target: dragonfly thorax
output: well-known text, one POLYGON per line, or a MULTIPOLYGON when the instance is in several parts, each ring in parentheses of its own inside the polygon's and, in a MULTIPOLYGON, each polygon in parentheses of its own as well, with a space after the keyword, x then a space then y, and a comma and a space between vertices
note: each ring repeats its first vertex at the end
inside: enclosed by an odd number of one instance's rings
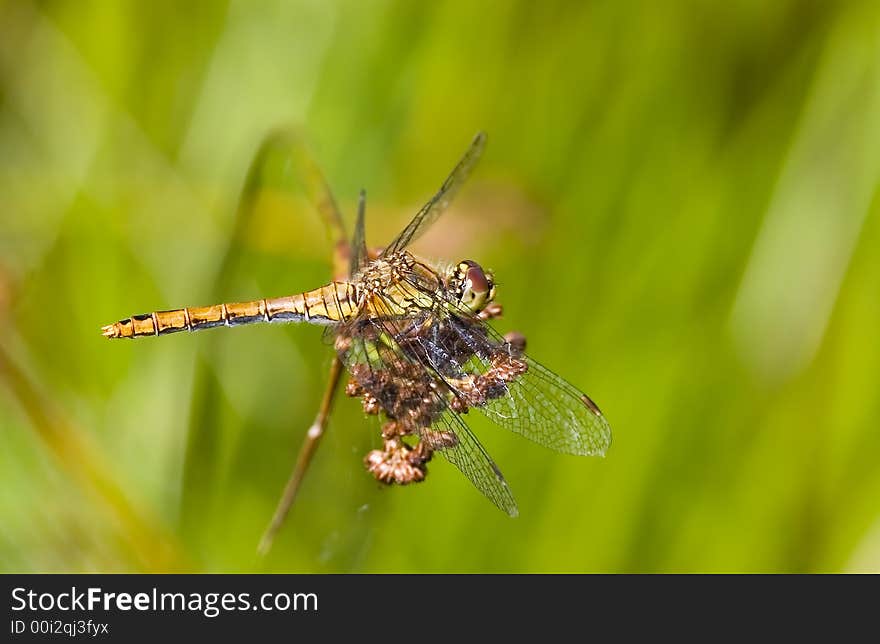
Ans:
POLYGON ((356 280, 363 291, 377 293, 386 291, 394 285, 402 280, 405 272, 412 268, 414 261, 408 253, 403 252, 385 258, 381 257, 369 262, 360 273, 356 280))

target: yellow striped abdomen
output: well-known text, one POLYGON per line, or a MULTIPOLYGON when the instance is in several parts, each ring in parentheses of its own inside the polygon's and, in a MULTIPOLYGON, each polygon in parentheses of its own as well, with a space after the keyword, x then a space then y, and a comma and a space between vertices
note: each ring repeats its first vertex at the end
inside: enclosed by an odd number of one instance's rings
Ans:
POLYGON ((103 335, 110 338, 130 338, 166 334, 182 331, 193 331, 220 326, 233 326, 265 322, 307 322, 315 324, 332 324, 349 319, 356 311, 356 288, 348 282, 333 282, 317 289, 296 295, 238 303, 227 303, 204 307, 190 307, 166 311, 159 311, 133 316, 102 328, 103 335))

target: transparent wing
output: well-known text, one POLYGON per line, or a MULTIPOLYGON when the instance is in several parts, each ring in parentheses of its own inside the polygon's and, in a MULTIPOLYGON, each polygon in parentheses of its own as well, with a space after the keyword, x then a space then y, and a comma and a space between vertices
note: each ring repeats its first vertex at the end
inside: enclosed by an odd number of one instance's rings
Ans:
POLYGON ((522 356, 528 366, 526 372, 507 384, 507 395, 492 399, 476 407, 497 424, 558 452, 579 455, 604 456, 611 443, 611 427, 596 404, 586 395, 559 376, 528 356, 522 356))
MULTIPOLYGON (((432 319, 421 323, 425 330, 414 336, 400 339, 409 356, 442 378, 444 384, 458 396, 463 405, 476 408, 500 426, 556 451, 579 455, 604 455, 611 442, 611 428, 596 404, 585 394, 508 342, 486 323, 452 302, 436 302, 433 310, 424 314, 432 319)), ((419 288, 414 281, 409 281, 410 288, 419 288)))
POLYGON ((359 197, 357 217, 351 244, 350 276, 354 276, 362 269, 367 260, 367 250, 365 238, 365 205, 366 195, 364 190, 361 190, 359 197))
POLYGON ((400 251, 404 249, 427 230, 446 209, 451 201, 470 174, 482 154, 487 138, 485 133, 479 131, 468 150, 431 200, 423 206, 403 231, 383 250, 383 255, 387 256, 400 251))
MULTIPOLYGON (((449 401, 454 395, 433 370, 423 361, 415 360, 396 342, 395 337, 419 334, 418 320, 397 316, 379 316, 357 319, 335 327, 337 353, 357 382, 378 401, 384 411, 457 467, 478 489, 498 507, 511 516, 517 516, 517 507, 509 487, 500 471, 476 437, 456 412, 449 407, 449 401)), ((380 312, 383 307, 383 302, 377 301, 372 305, 380 312)))
POLYGON ((457 437, 457 444, 451 447, 443 447, 438 450, 444 457, 454 465, 488 498, 500 509, 512 517, 518 516, 518 509, 512 493, 501 472, 473 433, 458 415, 447 407, 446 411, 436 418, 433 428, 452 433, 457 437))

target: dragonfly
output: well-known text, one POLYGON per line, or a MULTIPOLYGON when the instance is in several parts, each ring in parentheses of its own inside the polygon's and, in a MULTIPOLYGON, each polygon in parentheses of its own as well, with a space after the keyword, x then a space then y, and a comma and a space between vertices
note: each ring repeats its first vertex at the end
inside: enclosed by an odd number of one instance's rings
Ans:
MULTIPOLYGON (((502 306, 495 301, 495 275, 475 261, 465 260, 445 266, 426 261, 408 249, 441 215, 471 173, 485 148, 486 136, 481 131, 433 197, 416 214, 406 227, 384 249, 368 250, 365 235, 365 193, 361 191, 354 231, 350 243, 348 274, 315 289, 281 297, 138 314, 101 328, 106 338, 134 338, 249 324, 302 322, 326 326, 324 337, 351 378, 345 389, 348 396, 361 398, 364 412, 382 416, 382 449, 371 450, 363 460, 368 471, 382 483, 402 485, 424 481, 431 458, 439 453, 461 471, 480 492, 511 517, 519 513, 514 497, 500 470, 464 419, 474 409, 500 426, 553 450, 567 454, 604 456, 611 443, 611 427, 597 405, 585 393, 526 354, 524 336, 517 333, 500 334, 488 322, 502 314, 502 306)), ((288 508, 302 475, 301 470, 286 494, 288 508)), ((324 412, 330 409, 325 396, 324 412)))

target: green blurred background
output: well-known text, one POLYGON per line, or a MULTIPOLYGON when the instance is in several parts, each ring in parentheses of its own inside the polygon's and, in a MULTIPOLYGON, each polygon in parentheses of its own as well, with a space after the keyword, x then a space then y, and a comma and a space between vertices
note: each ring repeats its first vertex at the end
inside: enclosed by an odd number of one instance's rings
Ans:
POLYGON ((628 571, 880 571, 880 204, 880 6, 875 2, 606 2, 77 2, 0 2, 0 571, 628 571), (521 507, 514 521, 492 507, 448 462, 434 461, 426 484, 404 488, 379 487, 363 469, 362 456, 380 443, 376 418, 364 418, 358 403, 341 397, 301 495, 271 554, 262 561, 254 553, 320 398, 331 356, 318 327, 258 326, 112 344, 100 336, 99 325, 149 310, 287 294, 315 287, 329 278, 330 244, 297 170, 296 148, 276 146, 256 172, 252 208, 236 211, 248 169, 265 135, 282 126, 298 132, 319 164, 350 223, 360 187, 368 189, 368 240, 385 244, 439 185, 479 128, 489 132, 488 153, 452 209, 415 248, 430 258, 478 260, 496 271, 506 315, 496 326, 526 334, 531 354, 588 392, 611 420, 615 441, 605 460, 557 455, 470 415, 471 425, 504 471, 521 507))

